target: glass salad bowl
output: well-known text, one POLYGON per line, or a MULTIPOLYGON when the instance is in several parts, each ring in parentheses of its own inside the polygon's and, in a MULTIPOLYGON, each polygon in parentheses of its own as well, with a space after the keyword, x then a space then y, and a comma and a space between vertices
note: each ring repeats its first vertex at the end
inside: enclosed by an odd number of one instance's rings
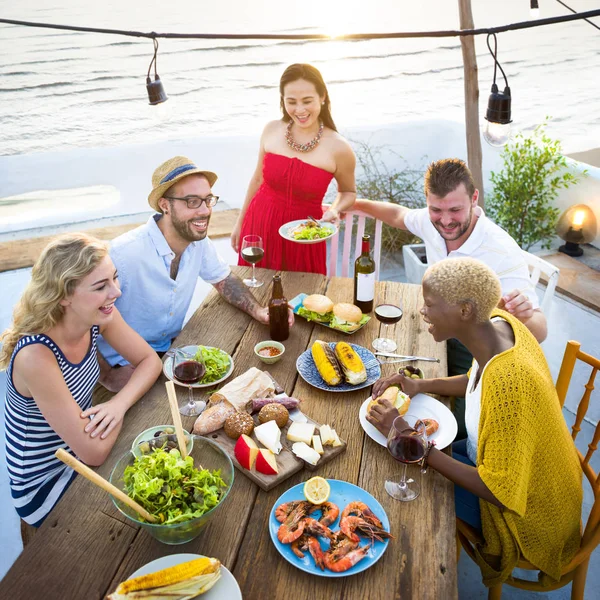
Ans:
POLYGON ((193 466, 183 462, 178 450, 170 452, 156 451, 135 459, 130 450, 120 458, 113 469, 109 479, 111 483, 134 499, 158 519, 156 523, 147 522, 133 509, 111 496, 113 502, 118 510, 130 520, 137 524, 162 543, 173 545, 186 543, 198 536, 201 530, 217 513, 230 492, 234 478, 234 469, 231 459, 215 442, 200 436, 193 436, 193 448, 189 456, 193 459, 193 466), (217 477, 203 477, 195 486, 189 481, 201 477, 193 475, 190 479, 191 468, 198 470, 218 471, 217 477))

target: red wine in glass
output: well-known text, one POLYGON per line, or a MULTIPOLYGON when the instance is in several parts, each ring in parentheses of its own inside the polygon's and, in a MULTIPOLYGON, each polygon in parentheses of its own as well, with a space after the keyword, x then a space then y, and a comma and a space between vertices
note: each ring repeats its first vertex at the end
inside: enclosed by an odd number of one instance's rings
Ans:
POLYGON ((385 489, 387 493, 395 499, 404 502, 413 500, 418 497, 420 490, 418 484, 412 480, 407 480, 406 476, 407 470, 407 465, 419 462, 423 459, 427 447, 424 438, 417 432, 411 429, 406 429, 406 424, 402 417, 397 417, 392 425, 388 434, 387 443, 388 450, 394 459, 404 464, 402 476, 400 482, 390 481, 385 481, 385 489))
POLYGON ((185 361, 176 365, 173 372, 176 379, 187 385, 197 383, 201 380, 206 371, 205 366, 199 362, 193 361, 185 361))
POLYGON ((390 304, 379 304, 375 309, 375 315, 378 321, 379 321, 385 325, 385 332, 384 337, 378 338, 372 342, 373 347, 380 352, 394 352, 397 348, 397 343, 387 337, 387 330, 389 325, 397 323, 402 319, 403 313, 401 306, 390 304))
POLYGON ((264 255, 264 249, 259 247, 247 247, 241 250, 242 258, 247 262, 251 264, 255 264, 259 262, 263 259, 264 255))

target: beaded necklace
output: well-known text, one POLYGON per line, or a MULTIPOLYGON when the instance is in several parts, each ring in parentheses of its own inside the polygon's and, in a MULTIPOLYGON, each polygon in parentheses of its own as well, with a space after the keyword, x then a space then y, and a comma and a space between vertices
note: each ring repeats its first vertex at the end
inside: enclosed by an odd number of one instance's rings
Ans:
POLYGON ((285 136, 286 141, 289 147, 295 151, 300 152, 308 152, 314 149, 319 143, 323 133, 324 127, 323 122, 320 121, 319 129, 316 137, 307 143, 303 144, 299 144, 294 140, 291 132, 291 128, 293 124, 293 121, 290 121, 287 126, 285 136))

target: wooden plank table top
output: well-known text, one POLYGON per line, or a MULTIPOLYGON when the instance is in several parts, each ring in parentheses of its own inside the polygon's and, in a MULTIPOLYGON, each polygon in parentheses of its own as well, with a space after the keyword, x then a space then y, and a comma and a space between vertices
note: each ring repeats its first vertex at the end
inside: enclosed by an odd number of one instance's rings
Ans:
MULTIPOLYGON (((138 568, 159 557, 179 553, 194 553, 217 557, 233 573, 240 586, 244 599, 309 600, 324 598, 365 599, 418 598, 457 598, 457 583, 453 484, 431 469, 421 480, 421 497, 404 504, 391 499, 383 489, 386 478, 399 479, 402 469, 386 450, 367 437, 360 424, 357 411, 370 392, 368 388, 338 395, 315 389, 298 376, 295 366, 296 357, 318 339, 333 341, 341 339, 368 347, 379 332, 380 325, 376 319, 350 337, 298 318, 287 339, 285 356, 274 365, 262 365, 252 352, 254 344, 269 337, 268 328, 228 305, 217 293, 212 291, 175 341, 176 345, 199 344, 218 346, 234 356, 236 377, 252 366, 267 368, 288 394, 303 399, 302 411, 318 422, 331 424, 348 443, 347 451, 315 472, 322 476, 351 482, 367 490, 382 504, 389 518, 393 538, 381 560, 358 576, 342 578, 312 577, 286 562, 276 551, 268 532, 268 517, 274 503, 284 491, 316 474, 304 469, 266 493, 237 470, 233 488, 217 516, 194 541, 174 547, 160 543, 117 511, 107 494, 83 478, 78 476, 0 584, 0 597, 28 600, 42 595, 47 600, 101 599, 138 568)), ((447 374, 445 344, 436 344, 426 330, 418 312, 421 302, 421 286, 391 282, 377 283, 376 302, 402 302, 405 317, 397 324, 389 327, 389 333, 398 343, 398 353, 440 357, 441 363, 420 363, 427 378, 447 374)), ((171 423, 163 375, 148 393, 127 413, 121 433, 106 463, 96 470, 107 479, 118 458, 128 450, 137 433, 151 426, 171 423)), ((282 273, 285 296, 291 298, 300 293, 326 293, 335 302, 352 300, 353 280, 300 273, 282 273)), ((265 285, 253 291, 260 303, 267 304, 273 271, 256 270, 265 285)), ((194 418, 183 417, 183 426, 191 431, 194 418)), ((391 374, 397 365, 382 366, 383 376, 391 374)), ((420 478, 418 466, 410 466, 409 476, 420 478)), ((186 400, 187 390, 178 390, 181 404, 186 400)), ((246 275, 248 268, 236 267, 237 274, 246 275)))

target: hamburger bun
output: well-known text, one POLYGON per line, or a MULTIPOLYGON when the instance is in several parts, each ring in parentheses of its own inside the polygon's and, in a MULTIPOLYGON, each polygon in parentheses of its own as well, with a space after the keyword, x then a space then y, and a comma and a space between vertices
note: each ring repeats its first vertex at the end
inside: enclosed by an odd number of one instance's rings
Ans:
POLYGON ((348 331, 353 331, 358 329, 360 321, 362 318, 363 314, 359 307, 349 303, 338 303, 333 306, 333 314, 339 321, 346 322, 348 331))
POLYGON ((387 399, 398 411, 400 416, 405 415, 408 410, 411 401, 409 396, 403 392, 401 390, 398 386, 390 386, 377 398, 370 401, 367 407, 367 412, 369 412, 375 404, 377 404, 380 399, 387 399))
MULTIPOLYGON (((302 304, 305 309, 313 312, 318 315, 322 315, 324 316, 331 312, 334 305, 332 301, 327 296, 319 294, 312 294, 304 298, 302 304)), ((325 319, 326 322, 329 319, 325 319)))

